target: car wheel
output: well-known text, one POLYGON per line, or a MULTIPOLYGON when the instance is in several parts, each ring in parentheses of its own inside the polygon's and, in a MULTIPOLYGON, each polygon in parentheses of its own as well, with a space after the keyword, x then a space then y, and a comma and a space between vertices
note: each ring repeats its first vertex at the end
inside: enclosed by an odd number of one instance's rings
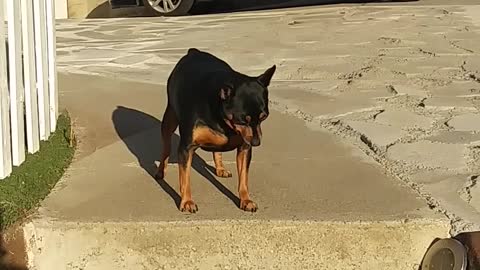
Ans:
POLYGON ((153 15, 160 16, 174 16, 187 15, 193 5, 195 0, 143 0, 144 5, 149 13, 153 15))

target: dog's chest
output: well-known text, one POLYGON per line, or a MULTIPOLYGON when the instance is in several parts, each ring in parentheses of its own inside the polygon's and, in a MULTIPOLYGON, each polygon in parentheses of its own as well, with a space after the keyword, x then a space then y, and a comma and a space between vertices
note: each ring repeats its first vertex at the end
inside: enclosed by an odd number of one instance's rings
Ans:
POLYGON ((193 132, 193 144, 199 146, 203 149, 209 151, 230 151, 235 149, 239 147, 244 143, 242 137, 239 135, 235 135, 227 136, 211 129, 207 127, 196 127, 193 132))

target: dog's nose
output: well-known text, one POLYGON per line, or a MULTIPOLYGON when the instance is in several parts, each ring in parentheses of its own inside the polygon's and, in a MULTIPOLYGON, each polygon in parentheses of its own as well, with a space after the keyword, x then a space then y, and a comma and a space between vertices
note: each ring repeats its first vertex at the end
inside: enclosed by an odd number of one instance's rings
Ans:
POLYGON ((261 143, 261 141, 259 137, 258 136, 254 136, 251 141, 251 145, 254 146, 259 146, 261 143))

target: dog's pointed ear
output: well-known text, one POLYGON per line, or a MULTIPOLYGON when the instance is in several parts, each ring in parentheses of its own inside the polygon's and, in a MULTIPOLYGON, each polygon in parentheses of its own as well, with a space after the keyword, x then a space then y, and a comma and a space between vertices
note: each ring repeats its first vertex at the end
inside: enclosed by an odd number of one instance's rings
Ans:
POLYGON ((225 100, 229 100, 230 98, 233 94, 233 86, 230 84, 224 84, 221 88, 219 94, 220 98, 225 101, 225 100))
POLYGON ((274 65, 267 70, 261 75, 257 78, 258 81, 262 86, 267 87, 268 87, 273 76, 276 70, 276 65, 274 65))

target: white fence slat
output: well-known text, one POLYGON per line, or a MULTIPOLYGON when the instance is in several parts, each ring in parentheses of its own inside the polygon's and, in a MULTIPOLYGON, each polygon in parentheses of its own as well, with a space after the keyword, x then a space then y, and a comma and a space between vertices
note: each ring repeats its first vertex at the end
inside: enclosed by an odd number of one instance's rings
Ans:
POLYGON ((12 170, 10 135, 9 105, 9 99, 7 75, 7 67, 6 58, 7 54, 6 47, 5 20, 4 11, 4 6, 3 3, 0 7, 0 180, 11 174, 12 170))
POLYGON ((23 51, 24 59, 24 76, 25 98, 26 129, 27 145, 27 149, 29 153, 34 153, 38 151, 40 147, 39 121, 37 93, 36 76, 35 48, 34 31, 33 0, 21 0, 22 22, 23 51))
POLYGON ((47 50, 46 11, 46 0, 33 0, 34 6, 33 4, 35 27, 34 31, 35 37, 36 60, 37 76, 37 90, 39 114, 39 120, 40 140, 47 140, 50 135, 50 115, 48 81, 48 63, 46 54, 47 50))
POLYGON ((49 91, 50 119, 50 131, 55 132, 58 115, 58 87, 57 78, 56 55, 56 40, 55 19, 56 17, 54 0, 47 0, 46 5, 47 32, 48 58, 48 73, 49 91))
POLYGON ((9 68, 9 81, 10 103, 11 138, 12 156, 12 163, 16 166, 20 165, 25 159, 25 148, 24 113, 24 89, 22 79, 22 63, 21 30, 20 3, 18 0, 7 0, 8 41, 9 44, 8 49, 9 60, 7 64, 9 68))
POLYGON ((58 19, 68 19, 68 0, 55 0, 51 2, 54 2, 55 6, 55 18, 58 19))

